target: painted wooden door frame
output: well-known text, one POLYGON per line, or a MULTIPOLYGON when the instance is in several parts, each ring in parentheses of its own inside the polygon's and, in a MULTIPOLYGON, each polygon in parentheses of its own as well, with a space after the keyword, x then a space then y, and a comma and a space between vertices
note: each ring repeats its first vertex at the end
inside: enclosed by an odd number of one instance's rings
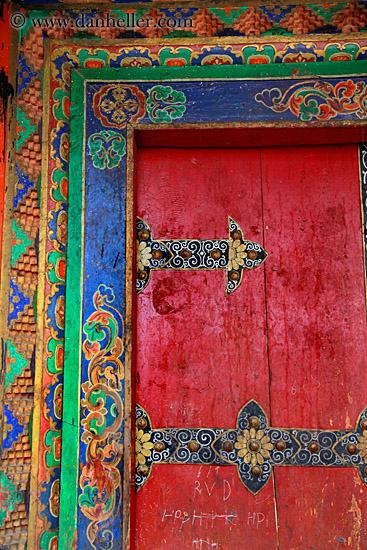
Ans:
MULTIPOLYGON (((99 41, 87 39, 46 40, 43 79, 42 161, 37 157, 36 166, 40 173, 42 163, 41 201, 41 216, 39 230, 39 273, 37 295, 37 338, 35 354, 35 377, 34 382, 35 400, 32 424, 32 460, 29 515, 28 546, 44 548, 56 543, 59 531, 59 500, 61 459, 61 394, 63 378, 65 274, 67 237, 66 230, 69 166, 68 155, 70 120, 70 73, 72 68, 127 68, 136 66, 163 67, 195 67, 199 69, 221 63, 251 66, 267 63, 279 68, 295 58, 313 59, 316 63, 332 60, 335 68, 336 59, 365 60, 365 39, 359 38, 352 41, 347 36, 328 36, 328 38, 312 35, 312 41, 285 36, 254 40, 238 38, 189 38, 149 40, 144 39, 99 41)), ((331 136, 330 123, 317 122, 317 137, 314 133, 314 124, 301 123, 297 132, 301 144, 312 138, 316 142, 364 141, 365 125, 346 126, 341 122, 331 123, 333 131, 331 136)), ((256 132, 257 144, 285 144, 284 134, 276 132, 274 124, 264 122, 259 129, 259 123, 247 123, 248 133, 239 129, 227 130, 232 134, 230 142, 236 146, 244 146, 247 142, 242 137, 251 138, 248 132, 256 132)), ((170 144, 170 130, 166 131, 153 124, 154 129, 135 133, 140 146, 151 145, 158 134, 160 145, 170 144)), ((214 133, 207 129, 195 131, 195 143, 206 140, 214 133)), ((181 129, 175 136, 178 145, 186 146, 187 134, 181 129)), ((216 140, 210 142, 212 146, 222 146, 222 137, 218 131, 216 140)), ((15 186, 16 196, 22 195, 22 179, 15 186)), ((22 283, 16 271, 13 282, 18 285, 22 283)), ((297 72, 302 65, 293 64, 293 71, 297 72)), ((13 249, 20 250, 23 245, 16 244, 13 249)), ((36 114, 31 123, 36 124, 38 120, 36 114)))
MULTIPOLYGON (((326 63, 304 66, 290 65, 274 67, 223 67, 171 69, 75 70, 72 75, 71 126, 71 157, 69 201, 69 220, 64 387, 63 436, 59 548, 79 547, 82 541, 74 540, 78 531, 87 537, 83 543, 98 548, 105 536, 113 547, 130 547, 131 425, 133 400, 131 378, 133 325, 132 310, 135 256, 134 249, 134 134, 136 130, 163 132, 168 128, 183 129, 280 127, 298 132, 315 119, 331 133, 341 127, 352 132, 348 139, 357 142, 361 139, 367 113, 363 97, 367 84, 367 65, 364 61, 345 64, 326 63), (98 453, 90 450, 93 445, 102 449, 108 444, 116 460, 101 462, 102 476, 99 483, 92 470, 98 453), (94 362, 98 356, 106 366, 111 361, 116 367, 114 383, 99 372, 97 379, 94 362), (99 259, 102 242, 109 236, 108 261, 99 259), (347 105, 334 108, 343 97, 348 97, 347 105), (97 422, 95 412, 103 403, 104 409, 97 422), (76 400, 75 391, 82 383, 83 391, 76 400), (123 447, 114 435, 122 437, 123 424, 123 447), (118 423, 112 411, 119 411, 118 423), (103 214, 93 200, 102 205, 103 214), (115 534, 108 527, 113 522, 115 534)), ((365 411, 357 421, 354 437, 358 437, 365 411)), ((349 438, 350 431, 342 435, 349 438)))

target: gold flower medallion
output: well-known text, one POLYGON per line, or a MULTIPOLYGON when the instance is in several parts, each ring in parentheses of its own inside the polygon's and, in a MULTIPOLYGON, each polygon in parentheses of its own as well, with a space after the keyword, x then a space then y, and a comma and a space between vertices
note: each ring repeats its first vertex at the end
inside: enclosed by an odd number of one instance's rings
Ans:
POLYGON ((367 430, 363 430, 363 435, 358 438, 359 443, 357 444, 357 448, 359 451, 359 455, 363 458, 364 462, 367 462, 367 430))
POLYGON ((149 245, 148 247, 146 242, 140 242, 140 244, 138 240, 137 245, 137 267, 138 271, 144 271, 144 267, 148 267, 150 263, 150 259, 152 258, 151 248, 149 245))
POLYGON ((273 450, 274 446, 270 441, 270 436, 265 435, 264 431, 260 430, 256 431, 253 427, 249 430, 247 429, 243 430, 243 435, 239 435, 235 447, 238 451, 238 456, 248 465, 251 461, 252 466, 261 465, 264 463, 264 459, 270 458, 270 451, 273 450))
POLYGON ((229 257, 228 268, 227 266, 228 271, 234 270, 238 270, 240 266, 244 266, 244 260, 247 256, 246 250, 246 246, 238 239, 234 240, 231 238, 229 238, 229 257))
POLYGON ((136 428, 136 460, 137 464, 142 465, 146 463, 146 458, 151 456, 151 450, 154 446, 150 439, 150 434, 136 428))

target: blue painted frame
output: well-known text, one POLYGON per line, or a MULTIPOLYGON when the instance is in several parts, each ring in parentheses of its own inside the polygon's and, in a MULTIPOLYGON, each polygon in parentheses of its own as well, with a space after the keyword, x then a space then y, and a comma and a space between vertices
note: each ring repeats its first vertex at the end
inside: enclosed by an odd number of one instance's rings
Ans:
POLYGON ((217 127, 276 126, 303 128, 313 121, 326 126, 364 126, 367 116, 364 95, 367 89, 367 62, 350 62, 346 64, 324 63, 306 67, 294 64, 278 67, 229 67, 74 70, 72 76, 68 268, 67 272, 63 431, 60 531, 59 548, 98 548, 129 548, 130 457, 131 395, 132 306, 134 271, 134 202, 133 198, 134 128, 150 129, 217 127))

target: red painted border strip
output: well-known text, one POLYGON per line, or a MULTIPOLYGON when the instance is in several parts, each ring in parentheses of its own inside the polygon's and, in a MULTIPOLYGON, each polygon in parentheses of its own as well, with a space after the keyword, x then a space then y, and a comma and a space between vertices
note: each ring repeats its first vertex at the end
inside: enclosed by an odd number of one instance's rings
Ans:
POLYGON ((3 6, 3 12, 0 21, 0 94, 0 268, 1 266, 2 238, 3 234, 4 204, 5 185, 6 165, 6 153, 7 125, 7 108, 8 86, 9 74, 10 56, 11 34, 11 28, 9 22, 9 14, 10 12, 8 4, 3 6))

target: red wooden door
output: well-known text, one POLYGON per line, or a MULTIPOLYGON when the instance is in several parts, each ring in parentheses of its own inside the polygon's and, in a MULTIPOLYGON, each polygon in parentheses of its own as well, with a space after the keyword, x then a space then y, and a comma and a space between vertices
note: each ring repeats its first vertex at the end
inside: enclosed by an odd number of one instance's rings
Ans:
MULTIPOLYGON (((367 357, 366 309, 357 148, 353 145, 299 147, 218 149, 140 148, 138 155, 138 214, 150 227, 155 239, 219 239, 228 236, 228 215, 238 222, 246 238, 262 245, 270 255, 263 266, 245 273, 241 285, 234 293, 226 297, 224 271, 154 271, 147 287, 137 298, 136 400, 149 414, 153 427, 200 427, 235 428, 238 411, 253 398, 267 411, 271 426, 327 429, 352 428, 367 400, 361 381, 367 357)), ((367 543, 365 489, 354 469, 276 467, 269 483, 255 496, 243 486, 234 467, 157 464, 135 499, 135 543, 138 550, 275 549, 289 550, 350 548, 357 549, 367 543)))

